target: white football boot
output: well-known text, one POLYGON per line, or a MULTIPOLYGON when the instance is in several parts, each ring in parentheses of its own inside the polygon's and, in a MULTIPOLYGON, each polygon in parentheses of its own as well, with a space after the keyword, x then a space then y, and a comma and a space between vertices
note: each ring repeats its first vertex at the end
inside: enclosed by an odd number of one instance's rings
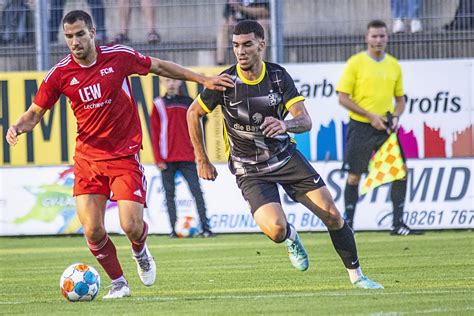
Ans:
POLYGON ((156 265, 154 259, 150 253, 146 243, 144 249, 140 255, 135 255, 132 250, 133 257, 137 264, 137 271, 140 278, 143 284, 147 286, 151 286, 155 282, 156 276, 156 265))
POLYGON ((111 287, 108 293, 108 294, 103 297, 104 300, 110 299, 114 299, 126 297, 130 297, 131 296, 131 292, 129 287, 128 286, 127 282, 121 281, 117 281, 119 282, 113 282, 110 287, 111 287))

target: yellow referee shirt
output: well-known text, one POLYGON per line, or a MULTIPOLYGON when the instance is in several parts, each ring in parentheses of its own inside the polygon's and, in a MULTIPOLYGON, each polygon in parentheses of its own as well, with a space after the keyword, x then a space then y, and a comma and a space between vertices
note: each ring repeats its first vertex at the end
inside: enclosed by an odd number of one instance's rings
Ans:
MULTIPOLYGON (((382 60, 377 61, 369 56, 365 50, 351 57, 348 61, 342 77, 336 89, 337 91, 349 94, 354 102, 366 111, 380 115, 385 115, 387 111, 393 112, 394 108, 393 101, 394 96, 403 96, 404 92, 403 88, 401 67, 396 59, 390 55, 386 53, 382 60)), ((349 115, 352 119, 362 122, 370 122, 367 118, 351 111, 349 115)))

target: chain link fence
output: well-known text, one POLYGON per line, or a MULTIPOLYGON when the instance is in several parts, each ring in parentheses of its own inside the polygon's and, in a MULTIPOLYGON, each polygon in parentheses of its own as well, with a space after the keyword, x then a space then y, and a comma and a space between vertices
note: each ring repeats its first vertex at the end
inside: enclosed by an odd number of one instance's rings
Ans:
MULTIPOLYGON (((231 50, 230 35, 221 48, 222 60, 216 60, 218 36, 225 22, 224 13, 226 0, 70 0, 0 0, 1 15, 0 20, 1 33, 0 44, 0 71, 14 71, 33 70, 50 67, 68 52, 62 33, 61 19, 66 12, 76 9, 87 10, 93 17, 98 29, 98 38, 101 44, 120 43, 132 46, 143 53, 174 61, 187 66, 208 66, 220 63, 230 64, 234 61, 231 50), (41 68, 41 57, 48 62, 41 68), (38 42, 39 34, 44 34, 38 42)), ((391 33, 388 51, 399 59, 465 58, 474 56, 474 5, 472 0, 420 0, 420 8, 415 16, 401 16, 399 20, 390 0, 270 0, 268 13, 281 12, 280 16, 271 15, 263 20, 268 30, 266 59, 275 61, 277 57, 271 47, 280 47, 282 52, 277 61, 287 63, 330 62, 343 61, 356 52, 365 49, 364 35, 367 23, 373 19, 383 19, 388 25, 391 33), (413 20, 418 20, 419 28, 413 30, 413 20), (277 5, 281 11, 272 10, 277 5), (393 29, 403 23, 403 28, 393 29)), ((243 0, 244 5, 253 1, 243 0)))

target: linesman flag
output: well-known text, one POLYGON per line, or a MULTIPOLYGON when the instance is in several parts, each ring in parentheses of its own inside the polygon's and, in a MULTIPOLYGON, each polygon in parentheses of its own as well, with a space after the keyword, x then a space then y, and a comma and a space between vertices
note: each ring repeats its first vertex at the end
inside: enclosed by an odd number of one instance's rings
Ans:
POLYGON ((362 195, 375 188, 383 184, 391 182, 405 177, 407 173, 406 167, 402 157, 399 143, 395 131, 389 137, 370 160, 368 168, 369 172, 361 190, 362 195))

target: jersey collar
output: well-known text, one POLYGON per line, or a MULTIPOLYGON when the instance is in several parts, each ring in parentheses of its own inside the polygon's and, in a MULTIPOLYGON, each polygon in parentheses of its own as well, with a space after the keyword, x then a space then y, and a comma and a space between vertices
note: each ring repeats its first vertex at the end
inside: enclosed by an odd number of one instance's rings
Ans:
POLYGON ((382 56, 379 58, 375 58, 371 56, 370 55, 367 51, 365 52, 367 56, 371 59, 376 62, 380 62, 384 60, 386 55, 385 51, 382 56))
POLYGON ((265 62, 262 61, 262 68, 261 73, 257 79, 253 80, 249 80, 244 77, 241 70, 240 65, 239 67, 238 63, 236 67, 238 76, 242 81, 243 82, 248 85, 256 85, 260 83, 263 79, 265 75, 266 71, 266 66, 265 62))
POLYGON ((79 67, 84 68, 88 68, 92 67, 97 64, 98 58, 99 60, 99 55, 101 55, 101 50, 99 46, 96 46, 97 54, 96 59, 89 65, 84 65, 80 64, 76 61, 71 52, 71 57, 75 64, 76 63, 79 67))

